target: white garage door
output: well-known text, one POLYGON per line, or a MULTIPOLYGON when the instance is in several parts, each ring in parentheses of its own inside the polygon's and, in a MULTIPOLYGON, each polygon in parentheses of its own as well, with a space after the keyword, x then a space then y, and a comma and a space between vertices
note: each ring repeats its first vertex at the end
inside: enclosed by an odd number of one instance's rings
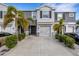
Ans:
POLYGON ((51 28, 48 26, 41 26, 40 29, 39 36, 50 36, 51 32, 51 28))
POLYGON ((66 27, 66 32, 71 33, 75 32, 74 31, 74 27, 73 26, 70 26, 66 27))

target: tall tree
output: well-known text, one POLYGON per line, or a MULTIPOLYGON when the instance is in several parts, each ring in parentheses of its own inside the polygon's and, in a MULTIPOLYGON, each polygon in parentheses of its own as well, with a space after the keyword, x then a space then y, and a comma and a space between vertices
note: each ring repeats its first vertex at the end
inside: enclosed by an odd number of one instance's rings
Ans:
POLYGON ((22 11, 18 11, 15 7, 11 6, 9 6, 7 10, 7 12, 5 16, 4 17, 3 25, 4 29, 8 26, 7 25, 13 21, 15 21, 15 24, 17 37, 18 39, 18 28, 20 25, 23 30, 28 29, 29 24, 28 20, 24 18, 24 15, 22 11))

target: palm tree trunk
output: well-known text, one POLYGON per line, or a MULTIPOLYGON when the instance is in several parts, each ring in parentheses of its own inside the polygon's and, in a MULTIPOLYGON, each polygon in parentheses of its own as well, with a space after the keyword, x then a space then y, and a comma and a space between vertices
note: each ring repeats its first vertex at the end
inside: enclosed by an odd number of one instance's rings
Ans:
POLYGON ((17 25, 16 21, 17 22, 15 19, 15 24, 16 32, 15 30, 16 33, 15 34, 17 38, 17 44, 18 42, 18 29, 16 25, 17 25))

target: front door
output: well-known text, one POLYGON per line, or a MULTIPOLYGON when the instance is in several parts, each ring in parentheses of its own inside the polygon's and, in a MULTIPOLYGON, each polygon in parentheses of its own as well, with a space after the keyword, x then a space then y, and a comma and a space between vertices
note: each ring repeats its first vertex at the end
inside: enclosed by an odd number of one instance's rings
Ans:
POLYGON ((36 35, 36 26, 30 26, 30 33, 28 34, 32 35, 36 35))

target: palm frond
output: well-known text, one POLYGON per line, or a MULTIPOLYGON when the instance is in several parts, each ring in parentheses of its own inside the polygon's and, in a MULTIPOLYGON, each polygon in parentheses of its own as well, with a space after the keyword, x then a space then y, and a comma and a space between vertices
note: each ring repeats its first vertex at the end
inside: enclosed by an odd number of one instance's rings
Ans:
POLYGON ((53 31, 58 31, 60 27, 60 25, 58 24, 54 24, 53 29, 55 30, 53 31))
POLYGON ((14 20, 12 18, 7 16, 6 14, 4 17, 3 26, 4 30, 8 24, 14 20))

